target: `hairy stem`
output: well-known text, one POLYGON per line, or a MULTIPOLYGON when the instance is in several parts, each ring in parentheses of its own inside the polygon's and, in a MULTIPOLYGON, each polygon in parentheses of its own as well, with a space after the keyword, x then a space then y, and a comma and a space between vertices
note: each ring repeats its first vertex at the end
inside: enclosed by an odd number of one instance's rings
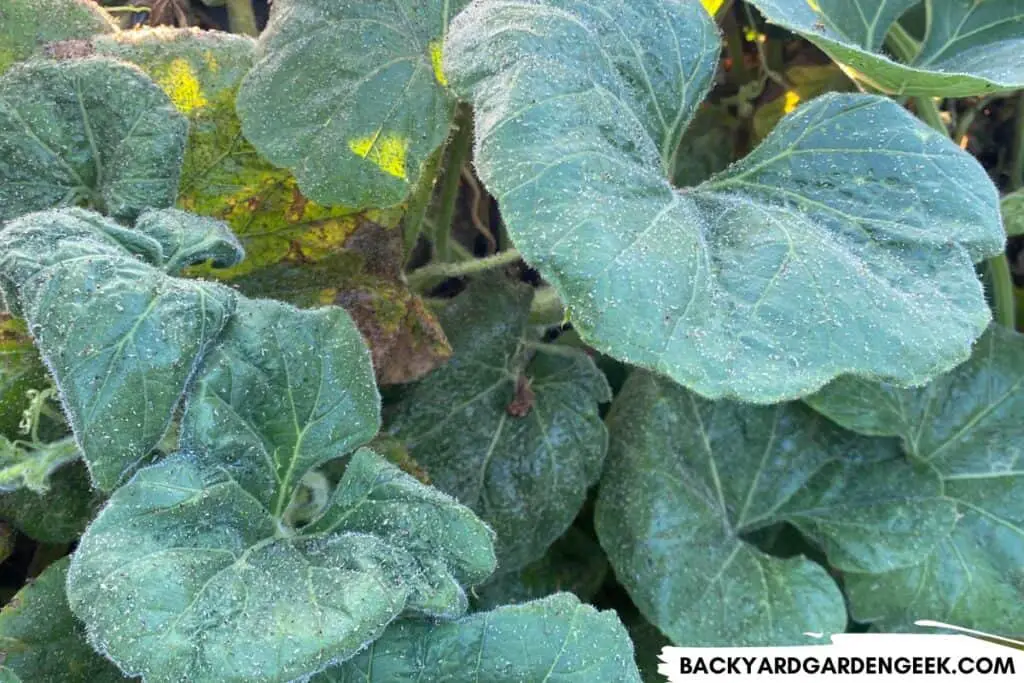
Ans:
POLYGON ((232 33, 253 36, 258 36, 259 32, 256 22, 251 0, 226 0, 229 28, 232 33))
POLYGON ((996 322, 1012 330, 1015 330, 1015 321, 1016 305, 1013 280, 1007 257, 1004 253, 989 259, 986 263, 986 267, 992 289, 992 295, 994 307, 994 318, 996 322))
POLYGON ((441 262, 433 263, 417 270, 407 276, 408 285, 414 289, 421 290, 425 284, 439 278, 448 278, 464 276, 506 266, 515 263, 521 259, 520 253, 513 248, 488 257, 455 263, 447 263, 441 262))
POLYGON ((944 135, 949 135, 949 131, 947 126, 943 120, 938 106, 932 97, 915 97, 914 102, 918 116, 930 126, 944 135))
POLYGON ((461 181, 461 169, 468 156, 472 140, 472 124, 471 111, 467 105, 459 103, 455 123, 455 133, 449 144, 448 155, 441 191, 439 211, 434 221, 433 239, 435 259, 443 263, 451 260, 450 247, 450 234, 461 181))
POLYGON ((423 172, 418 186, 409 201, 404 218, 403 231, 403 240, 406 257, 411 253, 423 229, 426 216, 431 206, 441 158, 444 151, 443 147, 435 151, 428 159, 423 168, 423 172))

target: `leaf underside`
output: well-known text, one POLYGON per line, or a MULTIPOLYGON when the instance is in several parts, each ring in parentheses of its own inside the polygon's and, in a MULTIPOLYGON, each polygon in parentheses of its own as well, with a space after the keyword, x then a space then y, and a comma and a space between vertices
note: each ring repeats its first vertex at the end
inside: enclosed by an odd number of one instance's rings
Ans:
POLYGON ((520 251, 561 294, 583 339, 608 355, 661 372, 704 396, 767 403, 806 395, 843 373, 882 378, 901 383, 921 383, 963 361, 990 317, 971 263, 1002 250, 997 194, 982 167, 971 157, 891 101, 873 96, 826 95, 796 109, 748 157, 697 187, 677 189, 668 180, 681 137, 714 76, 720 43, 714 24, 697 3, 527 0, 516 2, 484 0, 472 5, 453 21, 446 44, 444 67, 456 92, 474 104, 477 125, 474 161, 481 178, 499 201, 508 230, 520 251))
POLYGON ((1024 51, 1024 0, 1005 0, 982 2, 975 0, 929 0, 926 4, 928 15, 927 30, 917 55, 907 65, 896 61, 883 51, 883 43, 890 28, 907 10, 919 4, 921 0, 818 0, 813 4, 804 0, 750 0, 767 19, 806 38, 877 88, 892 93, 949 97, 965 97, 1024 88, 1024 65, 1019 55, 1024 51))

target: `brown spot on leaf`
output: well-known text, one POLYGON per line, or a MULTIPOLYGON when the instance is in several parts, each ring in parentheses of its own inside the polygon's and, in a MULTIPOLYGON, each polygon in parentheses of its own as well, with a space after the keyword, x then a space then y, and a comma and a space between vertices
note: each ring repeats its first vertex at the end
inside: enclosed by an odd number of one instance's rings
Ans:
POLYGON ((526 417, 532 409, 535 399, 535 394, 531 387, 530 380, 524 375, 519 375, 516 382, 515 393, 512 400, 506 407, 506 412, 511 416, 520 418, 526 417))

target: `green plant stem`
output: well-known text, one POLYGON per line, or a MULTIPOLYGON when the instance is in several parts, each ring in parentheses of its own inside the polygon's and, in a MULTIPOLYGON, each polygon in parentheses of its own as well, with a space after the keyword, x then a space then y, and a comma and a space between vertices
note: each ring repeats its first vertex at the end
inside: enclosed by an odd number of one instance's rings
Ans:
POLYGON ((411 253, 424 226, 426 216, 431 206, 441 158, 443 154, 443 147, 429 157, 423 168, 423 173, 418 187, 408 202, 403 228, 403 240, 406 257, 411 253))
POLYGON ((944 135, 949 135, 949 130, 942 118, 938 107, 934 99, 931 97, 922 96, 913 98, 915 106, 919 117, 936 130, 940 132, 944 135))
POLYGON ((472 138, 472 125, 471 112, 468 106, 460 103, 456 114, 454 135, 448 147, 448 156, 441 191, 439 212, 435 218, 433 239, 435 260, 444 263, 451 260, 450 239, 451 229, 461 181, 461 169, 469 154, 472 138))
POLYGON ((992 289, 992 295, 994 307, 994 317, 996 322, 1012 330, 1015 329, 1016 304, 1012 276, 1007 257, 1004 253, 989 259, 986 263, 986 267, 992 289))
POLYGON ((1009 179, 1009 191, 1015 191, 1024 185, 1024 90, 1016 97, 1016 109, 1014 147, 1011 155, 1009 179))
POLYGON ((252 6, 251 0, 226 0, 229 28, 232 33, 253 36, 258 36, 259 32, 256 22, 255 15, 252 6))
POLYGON ((27 576, 31 578, 37 578, 50 564, 67 555, 71 545, 65 543, 53 544, 39 543, 36 548, 27 568, 27 576))
POLYGON ((419 269, 408 275, 407 280, 410 287, 417 290, 422 290, 424 285, 432 280, 439 278, 443 279, 468 275, 506 266, 515 263, 521 259, 520 253, 513 248, 488 257, 455 263, 436 262, 419 269))
POLYGON ((892 25, 885 39, 885 44, 894 55, 901 61, 908 64, 914 60, 920 51, 920 43, 916 40, 897 22, 892 25))

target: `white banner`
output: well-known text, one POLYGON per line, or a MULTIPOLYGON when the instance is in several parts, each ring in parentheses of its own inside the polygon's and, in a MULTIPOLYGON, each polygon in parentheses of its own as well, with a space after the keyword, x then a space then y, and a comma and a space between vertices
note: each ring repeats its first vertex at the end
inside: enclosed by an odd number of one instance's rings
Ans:
POLYGON ((659 672, 673 683, 696 683, 702 681, 768 683, 808 683, 829 680, 851 683, 877 683, 885 681, 908 683, 938 683, 944 681, 963 683, 1024 681, 1024 652, 1011 646, 1024 647, 1022 643, 935 622, 917 622, 923 626, 934 626, 987 636, 1008 643, 1003 645, 964 635, 932 634, 838 634, 832 636, 830 644, 787 647, 690 648, 666 646, 660 654, 659 672))

